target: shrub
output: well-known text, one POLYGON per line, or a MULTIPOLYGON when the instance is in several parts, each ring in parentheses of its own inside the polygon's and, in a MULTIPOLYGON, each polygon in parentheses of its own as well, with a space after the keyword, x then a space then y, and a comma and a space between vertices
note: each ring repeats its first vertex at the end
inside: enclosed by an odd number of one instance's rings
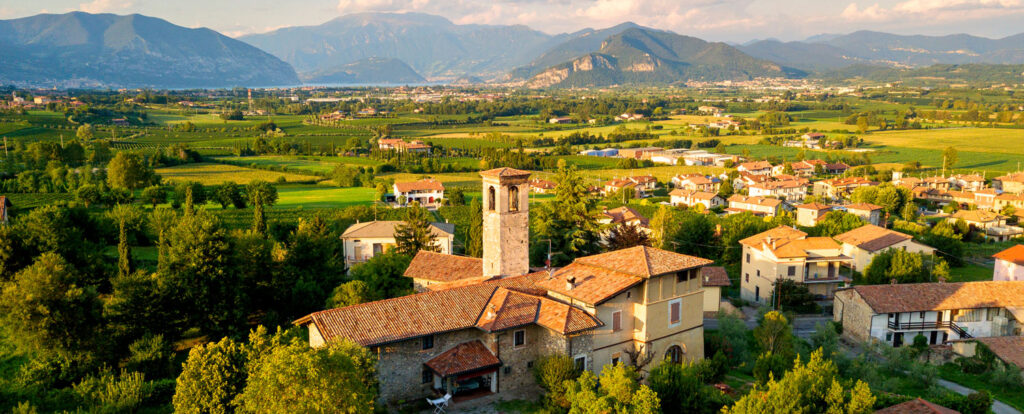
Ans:
POLYGON ((171 346, 164 340, 162 335, 148 335, 134 342, 129 347, 129 351, 130 355, 124 364, 124 368, 130 371, 135 371, 140 372, 151 378, 162 378, 170 375, 173 353, 171 346))
POLYGON ((150 389, 146 384, 142 373, 122 371, 120 375, 116 376, 108 372, 97 377, 91 376, 74 385, 73 390, 84 405, 91 407, 90 413, 115 413, 132 412, 138 409, 147 397, 150 389))
POLYGON ((569 408, 569 403, 565 396, 566 388, 566 381, 573 381, 580 375, 580 371, 576 369, 574 361, 567 355, 554 354, 539 358, 534 365, 533 373, 536 381, 539 386, 546 391, 543 399, 546 406, 554 408, 556 407, 569 408))

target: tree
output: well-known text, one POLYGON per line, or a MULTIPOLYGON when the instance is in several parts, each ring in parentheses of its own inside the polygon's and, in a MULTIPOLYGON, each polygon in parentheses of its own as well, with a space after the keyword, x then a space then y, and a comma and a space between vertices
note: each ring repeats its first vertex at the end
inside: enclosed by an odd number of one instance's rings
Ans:
POLYGON ((190 181, 177 183, 174 188, 174 193, 172 203, 175 209, 186 203, 190 191, 193 205, 204 205, 207 201, 207 193, 201 183, 190 181))
POLYGON ((682 214, 678 221, 673 233, 669 234, 666 243, 671 246, 664 246, 676 252, 701 257, 711 257, 720 252, 716 245, 717 240, 715 227, 708 215, 691 211, 682 214))
POLYGON ((260 234, 266 234, 266 222, 264 212, 264 206, 268 206, 272 205, 276 202, 278 197, 276 188, 266 181, 259 180, 248 183, 246 192, 249 196, 250 202, 254 207, 254 215, 253 230, 260 234))
POLYGON ((777 311, 770 311, 764 315, 758 326, 754 330, 754 337, 761 350, 769 353, 789 356, 793 351, 793 341, 792 328, 783 314, 777 311))
POLYGON ((671 207, 662 204, 658 209, 650 221, 650 232, 651 246, 664 249, 666 248, 668 238, 675 234, 677 228, 671 207))
POLYGON ((240 209, 246 207, 246 201, 240 187, 235 182, 228 181, 216 187, 213 193, 213 199, 225 209, 230 205, 240 209))
POLYGON ((154 178, 153 170, 146 164, 140 155, 121 151, 117 153, 107 166, 107 181, 110 186, 116 188, 126 188, 132 190, 141 188, 153 182, 154 178))
POLYGON ((648 380, 651 389, 658 395, 660 402, 660 411, 665 414, 700 413, 712 414, 718 412, 728 401, 727 397, 712 386, 705 384, 699 376, 696 367, 698 363, 690 364, 684 363, 680 364, 664 361, 651 370, 648 380))
POLYGON ((870 284, 885 284, 894 281, 898 283, 920 283, 933 281, 929 270, 925 268, 925 259, 923 254, 910 252, 900 249, 887 249, 874 256, 864 272, 865 281, 870 284))
POLYGON ((651 242, 645 229, 633 224, 622 223, 618 225, 614 225, 608 232, 605 243, 606 249, 610 251, 623 249, 636 246, 650 246, 651 242))
POLYGON ((948 261, 949 265, 958 267, 963 265, 963 261, 962 257, 964 248, 961 235, 956 233, 952 226, 949 222, 943 221, 934 226, 925 234, 921 236, 921 242, 936 249, 936 255, 948 261))
POLYGON ((371 300, 371 292, 369 286, 364 282, 360 280, 353 280, 337 286, 333 291, 326 304, 326 308, 336 308, 349 306, 367 302, 371 300))
POLYGON ((557 253, 552 264, 556 266, 566 263, 574 258, 596 253, 599 249, 599 240, 600 228, 593 208, 595 201, 589 195, 589 188, 585 179, 575 166, 567 167, 563 165, 559 169, 555 180, 558 184, 555 190, 555 199, 541 205, 533 219, 534 240, 551 240, 552 250, 557 253))
POLYGON ((857 118, 856 124, 858 132, 862 134, 867 132, 867 131, 869 127, 869 122, 867 117, 862 116, 857 118))
POLYGON ((344 164, 338 164, 333 170, 331 174, 332 178, 339 187, 355 187, 360 185, 359 177, 360 172, 357 168, 348 166, 344 164))
POLYGON ((546 406, 554 408, 558 407, 564 409, 569 408, 569 403, 566 399, 566 394, 567 381, 573 381, 581 375, 573 360, 568 355, 560 354, 554 354, 540 357, 534 364, 533 372, 536 383, 546 391, 543 400, 546 406))
POLYGON ((76 134, 77 138, 83 141, 88 141, 92 140, 95 136, 95 128, 90 124, 81 124, 77 129, 76 134))
POLYGON ((343 340, 330 342, 326 347, 314 349, 301 342, 274 347, 254 362, 243 392, 239 395, 238 404, 240 411, 254 413, 287 412, 332 412, 357 413, 374 412, 377 397, 376 360, 371 351, 352 342, 343 340))
POLYGON ((0 319, 9 331, 8 339, 24 350, 46 354, 53 353, 64 355, 91 350, 95 345, 97 327, 102 327, 101 304, 94 287, 78 285, 74 268, 60 256, 54 253, 44 253, 36 259, 32 265, 17 273, 11 281, 4 284, 0 293, 0 319))
POLYGON ((657 395, 646 385, 639 384, 636 371, 633 367, 621 364, 603 366, 602 371, 602 376, 597 378, 589 371, 585 371, 574 381, 566 382, 566 398, 570 406, 570 413, 580 413, 595 414, 613 412, 623 413, 650 414, 657 413, 660 402, 657 395))
POLYGON ((368 261, 352 266, 348 276, 353 280, 358 280, 363 282, 368 286, 374 300, 403 296, 412 292, 411 279, 403 276, 406 269, 411 261, 411 257, 393 252, 388 252, 374 256, 368 261))
POLYGON ((141 193, 142 201, 151 204, 154 210, 158 204, 166 203, 167 199, 167 192, 165 188, 159 185, 153 185, 145 188, 141 193))
POLYGON ((918 215, 918 209, 916 204, 911 201, 907 201, 904 205, 901 211, 901 217, 905 220, 911 222, 917 221, 918 215))
POLYGON ((746 414, 776 412, 803 412, 863 414, 872 413, 875 399, 866 383, 858 379, 850 389, 845 389, 840 382, 838 370, 832 361, 823 357, 821 349, 811 353, 809 361, 805 364, 798 357, 793 368, 779 380, 773 379, 762 385, 755 385, 752 391, 738 400, 734 405, 723 410, 727 414, 746 414))
POLYGON ((432 231, 431 223, 427 217, 427 211, 421 207, 415 202, 406 208, 406 218, 404 222, 396 226, 394 231, 395 241, 395 251, 400 254, 413 257, 421 250, 436 252, 440 251, 437 241, 436 235, 432 231))
POLYGON ((483 221, 481 201, 474 197, 471 201, 469 209, 470 209, 469 226, 466 235, 466 241, 465 254, 472 257, 481 257, 483 252, 483 244, 482 223, 483 221))
POLYGON ((190 350, 187 360, 183 365, 182 373, 177 377, 173 404, 175 412, 189 414, 229 414, 234 412, 234 399, 244 390, 246 379, 246 353, 243 346, 228 338, 223 338, 219 342, 196 346, 190 350))
POLYGON ((101 203, 104 195, 102 190, 99 186, 91 184, 84 184, 75 191, 75 195, 76 199, 82 202, 85 206, 87 208, 92 205, 101 203))
POLYGON ((951 146, 946 148, 943 153, 943 171, 948 170, 952 171, 953 168, 958 161, 958 152, 955 148, 951 146))
POLYGON ((822 237, 832 237, 861 227, 866 224, 859 216, 843 211, 828 211, 816 224, 811 231, 815 236, 822 237))

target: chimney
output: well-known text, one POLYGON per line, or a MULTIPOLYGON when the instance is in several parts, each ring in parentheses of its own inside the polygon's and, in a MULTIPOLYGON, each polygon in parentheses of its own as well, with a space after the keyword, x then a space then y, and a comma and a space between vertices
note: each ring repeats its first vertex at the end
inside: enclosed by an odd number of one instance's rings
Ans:
POLYGON ((488 319, 492 319, 496 316, 495 307, 493 303, 488 305, 487 309, 486 318, 488 319))
POLYGON ((575 277, 571 275, 566 277, 566 290, 571 290, 574 288, 575 284, 575 277))

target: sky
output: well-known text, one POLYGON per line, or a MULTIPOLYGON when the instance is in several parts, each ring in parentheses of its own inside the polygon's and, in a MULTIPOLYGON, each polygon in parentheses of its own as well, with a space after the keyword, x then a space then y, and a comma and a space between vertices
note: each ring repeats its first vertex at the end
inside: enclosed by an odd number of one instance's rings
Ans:
POLYGON ((714 41, 743 42, 756 39, 802 40, 810 36, 826 33, 847 33, 859 30, 872 30, 903 34, 941 35, 959 33, 998 38, 1024 32, 1024 0, 170 0, 0 0, 0 19, 10 19, 42 13, 62 13, 77 10, 95 13, 142 14, 161 18, 185 27, 207 27, 233 37, 270 31, 281 27, 316 25, 342 15, 361 12, 416 12, 440 15, 460 24, 522 24, 547 33, 569 32, 585 28, 603 28, 627 21, 714 41))

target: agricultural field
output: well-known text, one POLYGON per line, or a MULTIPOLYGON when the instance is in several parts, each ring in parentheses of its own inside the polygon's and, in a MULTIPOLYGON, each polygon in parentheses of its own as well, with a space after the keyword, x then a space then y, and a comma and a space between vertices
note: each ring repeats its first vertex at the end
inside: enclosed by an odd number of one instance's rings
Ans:
POLYGON ((161 176, 165 181, 172 183, 176 182, 193 181, 206 185, 216 185, 230 181, 239 184, 246 184, 252 181, 261 180, 271 182, 278 182, 282 177, 289 182, 316 182, 323 179, 321 177, 284 172, 269 171, 216 163, 195 163, 155 169, 155 172, 161 176))
POLYGON ((274 209, 305 208, 343 208, 355 205, 368 205, 374 202, 376 195, 375 189, 358 187, 352 188, 339 188, 331 186, 315 185, 287 185, 278 187, 278 201, 275 205, 274 209))

